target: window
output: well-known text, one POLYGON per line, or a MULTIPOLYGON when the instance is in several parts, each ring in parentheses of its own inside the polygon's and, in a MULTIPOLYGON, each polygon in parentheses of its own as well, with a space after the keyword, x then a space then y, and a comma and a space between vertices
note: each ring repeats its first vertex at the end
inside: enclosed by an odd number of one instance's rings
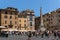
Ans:
POLYGON ((31 22, 33 17, 31 16, 30 16, 30 20, 31 22))
POLYGON ((60 20, 59 21, 60 23, 60 20))
POLYGON ((16 19, 17 19, 16 15, 15 18, 16 19))
POLYGON ((10 24, 12 24, 12 21, 10 21, 10 24))
POLYGON ((7 16, 4 16, 4 18, 7 18, 7 16))
POLYGON ((50 19, 50 16, 49 17, 50 19))
POLYGON ((17 28, 17 26, 14 27, 17 28))
POLYGON ((48 21, 49 21, 49 19, 45 19, 48 21))
POLYGON ((49 24, 46 25, 49 26, 49 24))
POLYGON ((13 27, 12 22, 13 21, 10 21, 9 28, 12 28, 13 27))
POLYGON ((22 18, 22 16, 20 15, 17 16, 20 18, 22 18))
POLYGON ((32 22, 30 22, 30 26, 32 26, 32 22))
POLYGON ((52 21, 52 18, 51 19, 52 21))
POLYGON ((5 21, 5 24, 7 24, 7 21, 5 21))
POLYGON ((26 22, 26 20, 23 21, 26 22))
POLYGON ((24 27, 26 31, 26 24, 24 24, 24 27))
POLYGON ((20 26, 21 28, 21 23, 20 26))
POLYGON ((28 16, 23 16, 25 18, 28 16))
POLYGON ((5 14, 8 14, 6 11, 5 14))
POLYGON ((12 12, 9 13, 12 15, 12 12))
POLYGON ((21 22, 21 20, 18 21, 21 22))
POLYGON ((24 27, 26 27, 26 24, 24 24, 24 27))
POLYGON ((21 23, 19 28, 20 28, 21 31, 21 23))
POLYGON ((10 19, 12 19, 12 16, 10 16, 10 19))
POLYGON ((45 20, 42 21, 45 22, 45 20))
POLYGON ((59 16, 60 18, 60 15, 59 16))

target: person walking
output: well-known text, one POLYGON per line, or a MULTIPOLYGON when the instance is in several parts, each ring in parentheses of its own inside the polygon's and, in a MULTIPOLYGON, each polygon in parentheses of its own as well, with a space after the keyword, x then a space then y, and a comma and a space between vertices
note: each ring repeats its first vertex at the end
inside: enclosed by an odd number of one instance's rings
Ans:
POLYGON ((45 37, 44 36, 44 32, 41 32, 41 38, 45 37))
POLYGON ((57 32, 56 31, 53 32, 54 34, 55 39, 57 36, 57 32))
POLYGON ((57 40, 57 30, 55 30, 53 31, 54 39, 52 40, 57 40))
POLYGON ((31 35, 32 35, 30 31, 29 30, 28 36, 28 40, 31 40, 31 35))
POLYGON ((49 31, 47 29, 44 34, 45 34, 45 36, 49 38, 49 31))

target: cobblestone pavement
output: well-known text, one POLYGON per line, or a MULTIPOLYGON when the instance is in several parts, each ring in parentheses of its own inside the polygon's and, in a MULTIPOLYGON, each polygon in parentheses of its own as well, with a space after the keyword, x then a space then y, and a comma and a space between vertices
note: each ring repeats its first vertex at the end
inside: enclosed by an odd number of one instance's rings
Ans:
MULTIPOLYGON (((15 35, 12 36, 11 34, 9 37, 0 37, 0 40, 27 40, 29 38, 27 36, 15 35)), ((40 36, 36 37, 35 36, 31 37, 31 40, 53 40, 55 38, 53 36, 48 37, 50 38, 46 37, 42 38, 40 36)), ((55 39, 55 40, 56 40, 57 39, 55 39)), ((59 38, 59 40, 60 40, 60 39, 59 38)))

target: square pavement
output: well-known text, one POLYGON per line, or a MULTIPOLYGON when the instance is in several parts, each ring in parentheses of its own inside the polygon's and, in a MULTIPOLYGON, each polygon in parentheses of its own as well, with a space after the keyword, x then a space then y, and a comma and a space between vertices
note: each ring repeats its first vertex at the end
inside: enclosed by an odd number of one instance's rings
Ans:
MULTIPOLYGON (((21 35, 23 36, 19 35, 10 35, 7 37, 0 37, 0 40, 27 40, 28 38, 28 36, 21 35)), ((38 37, 33 36, 32 35, 31 40, 53 40, 54 38, 55 37, 51 36, 49 38, 44 36, 42 39, 39 35, 38 37)))

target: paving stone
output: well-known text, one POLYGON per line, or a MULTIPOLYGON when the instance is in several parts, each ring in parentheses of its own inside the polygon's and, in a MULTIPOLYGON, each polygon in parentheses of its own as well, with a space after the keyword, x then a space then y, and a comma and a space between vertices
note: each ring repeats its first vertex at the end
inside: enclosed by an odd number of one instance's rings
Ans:
MULTIPOLYGON (((11 35, 8 37, 0 37, 0 40, 27 40, 28 38, 28 36, 24 36, 23 34, 23 36, 19 35, 11 35)), ((50 36, 49 38, 44 36, 44 38, 40 38, 42 37, 40 36, 37 37, 33 36, 32 35, 31 40, 53 40, 54 38, 54 36, 50 36)))

